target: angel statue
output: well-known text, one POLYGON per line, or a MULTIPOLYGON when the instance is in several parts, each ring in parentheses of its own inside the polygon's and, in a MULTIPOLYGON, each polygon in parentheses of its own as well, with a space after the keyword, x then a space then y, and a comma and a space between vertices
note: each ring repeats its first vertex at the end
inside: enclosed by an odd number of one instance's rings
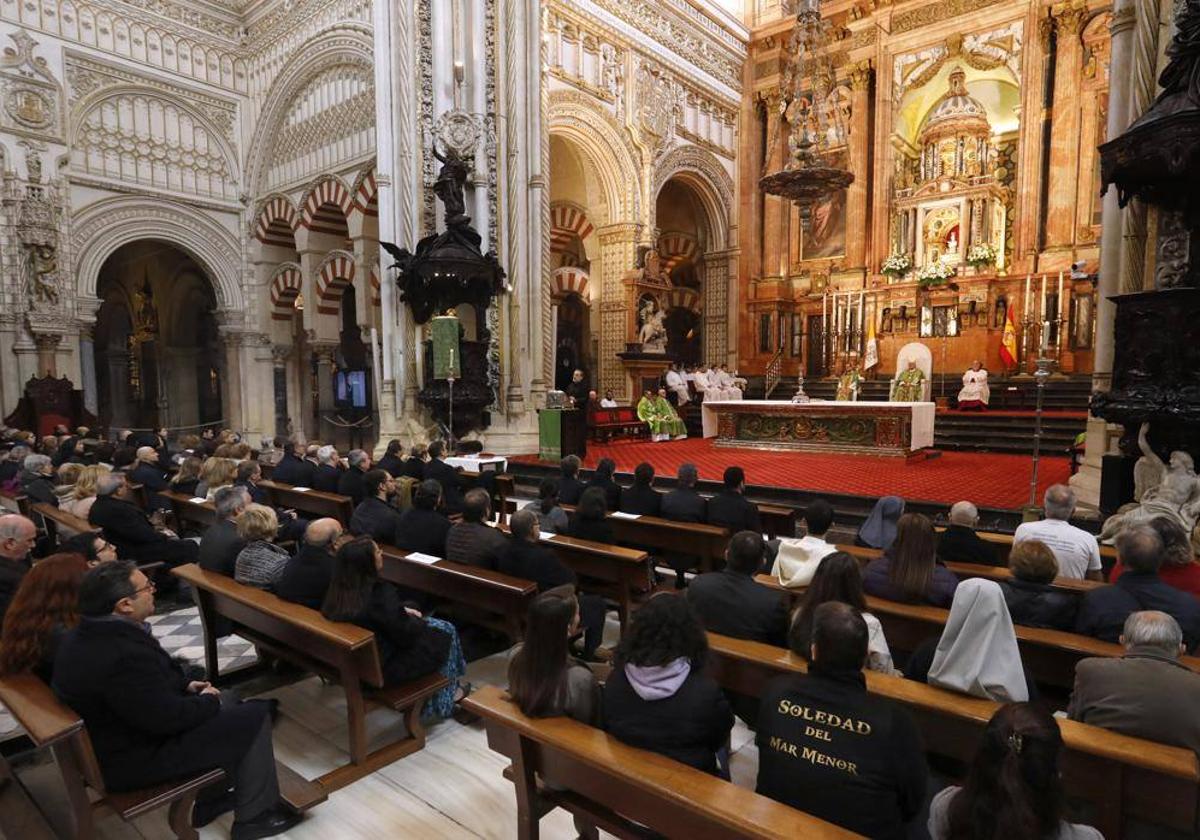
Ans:
POLYGON ((1143 454, 1134 467, 1135 502, 1124 506, 1115 514, 1106 520, 1100 536, 1101 540, 1110 540, 1126 526, 1149 521, 1157 517, 1165 517, 1179 523, 1192 538, 1194 546, 1196 539, 1194 532, 1200 513, 1200 478, 1196 473, 1192 456, 1182 450, 1170 453, 1169 461, 1165 464, 1149 445, 1147 437, 1150 423, 1143 423, 1138 434, 1138 445, 1143 454))
POLYGON ((33 245, 28 253, 29 290, 36 303, 57 304, 59 295, 58 285, 58 268, 55 248, 51 245, 33 245))
POLYGON ((642 325, 639 332, 639 339, 641 343, 643 352, 656 353, 665 352, 666 332, 664 321, 665 315, 661 308, 657 307, 653 300, 646 300, 639 314, 642 325))

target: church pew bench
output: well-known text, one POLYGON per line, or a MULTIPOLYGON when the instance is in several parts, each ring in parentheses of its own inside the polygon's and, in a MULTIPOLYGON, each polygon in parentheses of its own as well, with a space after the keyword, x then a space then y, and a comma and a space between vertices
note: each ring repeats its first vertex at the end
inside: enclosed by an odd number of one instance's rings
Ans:
POLYGON ((210 680, 218 676, 215 638, 211 629, 218 617, 231 621, 237 634, 261 649, 300 667, 339 682, 346 698, 350 763, 331 770, 314 780, 327 792, 335 791, 401 758, 423 748, 426 736, 420 718, 423 702, 449 683, 445 677, 437 673, 397 686, 386 687, 373 632, 352 624, 327 620, 316 610, 282 600, 272 593, 246 586, 218 573, 205 571, 193 563, 175 568, 171 572, 192 586, 204 628, 205 654, 210 680), (387 707, 403 715, 407 736, 369 752, 366 725, 367 702, 387 707))
POLYGON ((785 505, 765 504, 757 504, 764 532, 769 539, 774 539, 779 537, 788 538, 794 538, 796 534, 796 524, 799 517, 799 509, 785 505))
POLYGON ((208 501, 197 501, 192 497, 171 491, 164 491, 161 495, 170 503, 175 522, 182 535, 190 526, 201 533, 217 521, 214 502, 208 501))
POLYGON ((669 837, 686 837, 690 840, 724 840, 731 837, 758 838, 799 837, 826 840, 859 836, 739 786, 657 754, 627 746, 601 730, 564 717, 529 719, 495 686, 483 686, 463 702, 463 706, 483 719, 490 749, 510 759, 517 801, 518 839, 537 840, 540 818, 558 806, 619 837, 646 837, 646 828, 669 837), (566 789, 551 791, 547 784, 566 789))
MULTIPOLYGON (((203 788, 224 778, 224 772, 217 767, 188 779, 171 782, 132 792, 107 792, 93 748, 84 723, 74 711, 60 701, 49 687, 37 676, 26 674, 0 678, 0 700, 22 725, 37 748, 49 748, 56 760, 70 807, 70 818, 76 839, 95 837, 94 812, 103 809, 114 811, 123 821, 128 822, 164 806, 168 806, 168 823, 176 837, 191 840, 199 836, 190 823, 191 810, 197 795, 203 788), (98 795, 98 799, 89 796, 88 789, 98 795)), ((276 771, 282 798, 296 812, 305 812, 328 798, 321 786, 306 781, 287 766, 277 762, 276 771)))
MULTIPOLYGON (((976 534, 982 539, 996 546, 999 558, 1003 563, 1007 563, 1013 544, 1013 534, 978 530, 976 534)), ((1101 544, 1100 549, 1101 558, 1107 568, 1117 561, 1116 551, 1113 546, 1101 544)), ((945 526, 940 526, 935 529, 940 533, 945 530, 945 526)))
POLYGON ((500 473, 495 475, 494 486, 497 499, 497 508, 496 512, 499 524, 504 524, 507 520, 507 516, 516 511, 516 481, 514 475, 507 473, 500 473))
POLYGON ((591 411, 588 420, 589 437, 606 443, 615 434, 639 437, 648 434, 649 429, 648 424, 637 417, 636 408, 632 406, 619 406, 615 408, 596 408, 591 411))
POLYGON ((293 485, 264 480, 259 482, 259 487, 267 491, 271 505, 278 508, 291 509, 312 518, 321 518, 325 517, 337 519, 345 527, 349 527, 354 505, 351 497, 338 494, 312 490, 296 490, 293 485))
MULTIPOLYGON (((38 503, 31 505, 31 515, 36 523, 40 518, 43 528, 56 551, 62 540, 59 528, 61 526, 79 533, 85 533, 101 531, 99 527, 93 525, 84 519, 47 503, 38 503)), ((137 564, 139 569, 145 573, 149 573, 163 565, 162 561, 153 561, 137 564)))
POLYGON ((499 572, 442 559, 430 564, 409 558, 410 552, 382 544, 383 568, 380 576, 387 581, 465 606, 474 611, 499 618, 499 625, 514 643, 522 640, 524 621, 530 605, 537 594, 537 585, 533 582, 499 572))
MULTIPOLYGON (((1200 825, 1200 764, 1192 750, 1155 743, 1063 718, 1056 718, 1064 740, 1062 769, 1067 795, 1092 806, 1092 823, 1109 838, 1121 837, 1127 817, 1192 834, 1200 825)), ((908 708, 918 726, 926 752, 966 762, 972 759, 987 723, 1001 704, 969 696, 899 677, 866 671, 867 691, 908 708)), ((708 632, 710 673, 724 689, 759 698, 767 682, 785 673, 806 674, 807 662, 783 648, 708 632)))
POLYGON ((0 490, 0 506, 10 513, 18 513, 28 517, 31 504, 31 500, 25 495, 19 492, 8 490, 0 490))
MULTIPOLYGON (((638 516, 634 518, 614 515, 611 511, 607 516, 608 523, 612 526, 615 541, 619 545, 627 545, 669 553, 698 557, 702 571, 710 571, 723 565, 725 550, 731 535, 728 529, 701 523, 685 523, 654 516, 638 516)), ((574 513, 576 506, 563 504, 562 509, 570 514, 574 513)))

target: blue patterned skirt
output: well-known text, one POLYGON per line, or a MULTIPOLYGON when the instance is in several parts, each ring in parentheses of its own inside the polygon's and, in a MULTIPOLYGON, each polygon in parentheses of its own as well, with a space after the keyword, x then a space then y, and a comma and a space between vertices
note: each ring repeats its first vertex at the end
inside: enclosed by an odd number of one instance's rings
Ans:
POLYGON ((449 654, 445 663, 439 670, 442 675, 447 677, 449 681, 448 685, 430 698, 426 703, 422 712, 423 721, 448 718, 453 711, 455 695, 459 685, 459 678, 465 674, 466 664, 456 627, 451 623, 441 619, 427 617, 423 620, 429 625, 449 635, 451 639, 449 654))

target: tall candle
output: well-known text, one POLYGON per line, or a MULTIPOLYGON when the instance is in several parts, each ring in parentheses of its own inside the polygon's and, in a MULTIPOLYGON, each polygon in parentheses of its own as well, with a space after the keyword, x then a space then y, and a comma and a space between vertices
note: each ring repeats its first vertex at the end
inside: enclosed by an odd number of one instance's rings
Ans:
POLYGON ((1031 275, 1027 273, 1025 286, 1024 303, 1022 311, 1022 319, 1027 320, 1030 314, 1031 288, 1031 275))
POLYGON ((1060 270, 1058 277, 1058 294, 1057 299, 1059 311, 1061 314, 1064 289, 1064 273, 1060 270))
POLYGON ((1040 319, 1044 321, 1046 317, 1046 276, 1043 274, 1041 278, 1040 305, 1039 311, 1040 319))

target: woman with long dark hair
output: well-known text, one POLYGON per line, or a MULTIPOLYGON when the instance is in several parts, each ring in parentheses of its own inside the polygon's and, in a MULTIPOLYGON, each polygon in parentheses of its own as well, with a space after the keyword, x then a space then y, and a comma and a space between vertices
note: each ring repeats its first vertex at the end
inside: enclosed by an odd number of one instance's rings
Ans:
POLYGON ((1064 793, 1058 765, 1063 743, 1059 726, 1048 712, 1031 703, 1010 703, 999 708, 989 721, 963 787, 951 786, 934 796, 930 806, 928 829, 933 840, 1007 840, 1012 837, 1027 840, 1103 840, 1103 834, 1089 826, 1067 823, 1064 819, 1064 793))
POLYGON ((569 529, 569 521, 566 513, 559 504, 559 482, 554 478, 548 477, 542 479, 539 485, 538 496, 538 501, 529 508, 537 515, 540 530, 547 532, 559 534, 566 534, 569 529))
POLYGON ((571 518, 569 532, 570 536, 601 543, 614 544, 614 536, 611 524, 607 520, 608 508, 603 488, 597 487, 588 487, 581 496, 575 513, 571 518))
POLYGON ((23 578, 5 614, 0 639, 0 676, 32 672, 47 682, 52 678, 54 659, 63 634, 79 622, 78 597, 80 584, 88 569, 88 562, 79 554, 54 554, 38 562, 23 578))
POLYGON ((868 628, 868 653, 867 666, 870 670, 895 674, 892 657, 880 621, 868 611, 863 591, 862 574, 857 560, 847 553, 838 551, 822 558, 800 605, 794 614, 789 633, 789 647, 807 660, 810 649, 814 615, 817 607, 829 601, 837 601, 848 604, 862 616, 868 628))
POLYGON ((941 607, 949 607, 959 580, 936 561, 936 535, 931 521, 924 515, 911 513, 902 515, 897 523, 895 540, 882 556, 870 562, 864 571, 864 589, 867 594, 895 601, 914 603, 927 603, 941 607))
POLYGON ((675 593, 663 593, 650 598, 633 616, 619 643, 612 672, 603 690, 604 728, 625 743, 668 756, 700 770, 717 773, 717 753, 727 746, 734 715, 722 690, 704 670, 708 647, 705 629, 685 598, 675 593))
POLYGON ((386 685, 397 685, 438 671, 449 679, 449 685, 427 701, 424 712, 426 716, 447 717, 454 713, 455 703, 469 692, 469 686, 459 687, 459 679, 465 672, 465 662, 456 630, 450 622, 425 617, 419 612, 402 604, 395 587, 379 578, 383 557, 377 544, 369 537, 359 537, 343 545, 336 555, 332 577, 321 611, 329 620, 351 622, 374 632, 386 685))
POLYGON ((598 724, 600 705, 599 687, 594 675, 586 665, 570 656, 569 640, 579 629, 579 608, 575 597, 566 598, 554 593, 543 593, 534 600, 529 608, 524 642, 514 654, 508 670, 510 695, 524 714, 533 717, 550 717, 563 715, 590 725, 598 724))

